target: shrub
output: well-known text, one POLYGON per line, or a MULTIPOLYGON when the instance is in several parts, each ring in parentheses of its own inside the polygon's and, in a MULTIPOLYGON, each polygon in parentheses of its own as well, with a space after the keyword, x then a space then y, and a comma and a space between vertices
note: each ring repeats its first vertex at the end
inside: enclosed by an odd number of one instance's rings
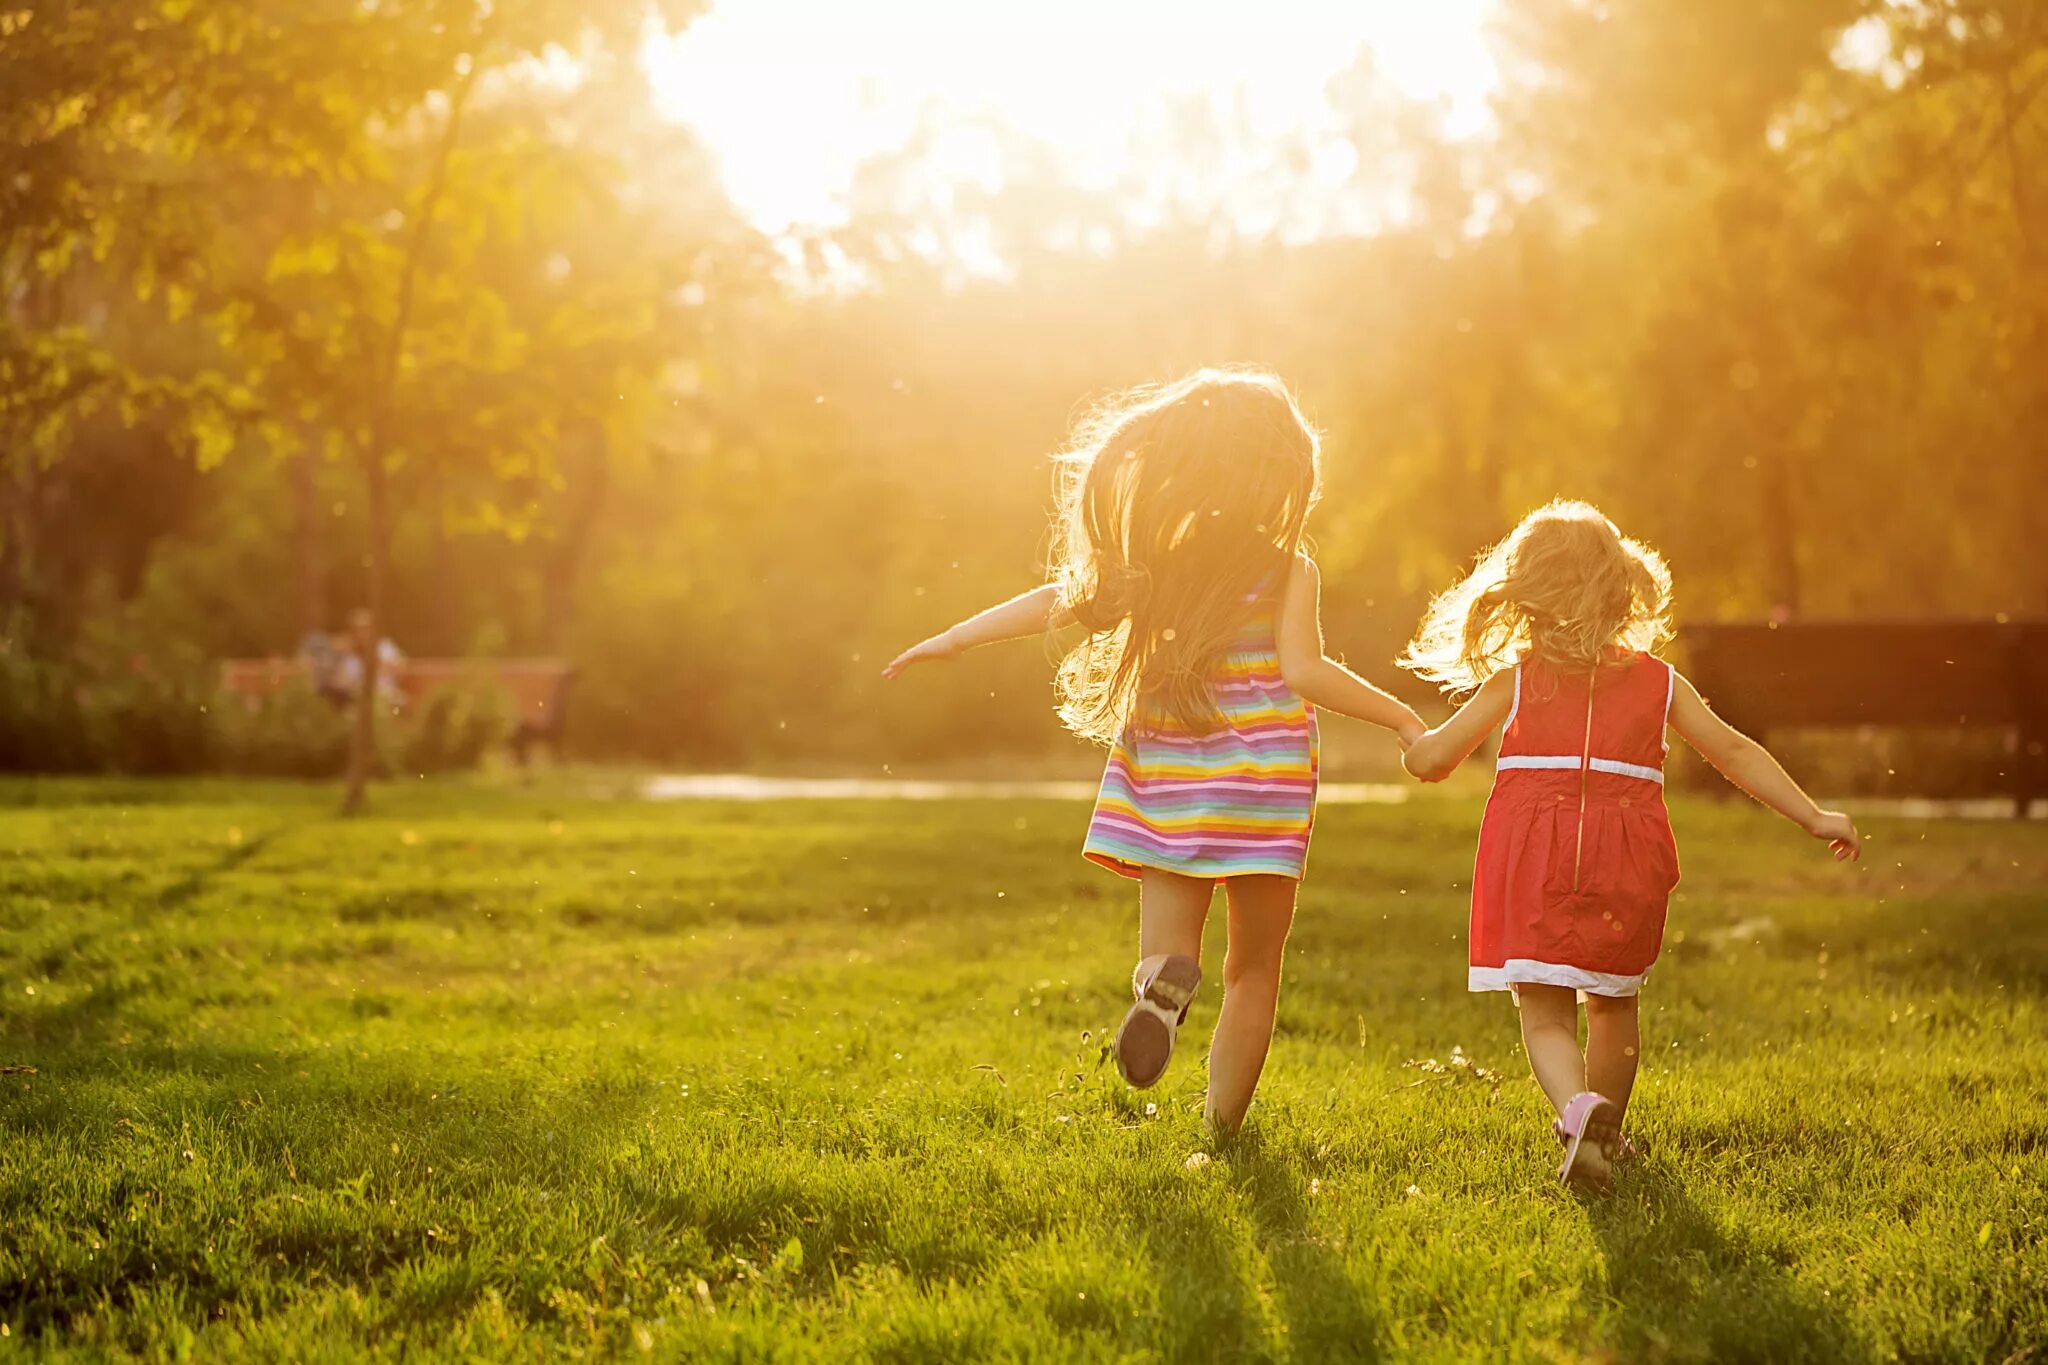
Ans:
POLYGON ((469 770, 478 766, 487 752, 510 736, 510 706, 502 689, 485 683, 473 683, 458 687, 443 688, 429 695, 415 716, 408 718, 402 752, 401 771, 418 774, 469 770))
POLYGON ((220 740, 219 757, 223 770, 244 775, 321 779, 337 777, 345 770, 354 718, 352 707, 336 704, 301 681, 295 681, 260 699, 223 695, 214 708, 220 740))
POLYGON ((94 751, 79 696, 80 683, 73 670, 64 664, 33 658, 17 651, 0 648, 0 770, 58 773, 94 771, 100 767, 100 755, 94 751))
POLYGON ((213 767, 217 723, 212 689, 195 678, 169 678, 132 672, 109 681, 83 682, 75 690, 82 726, 82 746, 98 769, 144 776, 175 775, 207 771, 213 767))

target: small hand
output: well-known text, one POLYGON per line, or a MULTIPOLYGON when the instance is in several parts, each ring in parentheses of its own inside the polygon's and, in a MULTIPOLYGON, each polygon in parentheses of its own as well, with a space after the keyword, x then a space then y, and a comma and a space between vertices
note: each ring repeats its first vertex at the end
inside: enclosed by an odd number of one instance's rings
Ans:
POLYGON ((1840 812, 1822 810, 1808 828, 1808 832, 1816 838, 1827 841, 1837 861, 1852 861, 1860 858, 1862 839, 1849 816, 1840 812))
POLYGON ((1429 729, 1418 717, 1401 725, 1396 733, 1399 746, 1404 754, 1429 733, 1429 729))
POLYGON ((883 668, 882 673, 885 679, 893 679, 915 663, 952 660, 962 652, 947 632, 924 640, 904 651, 883 668))

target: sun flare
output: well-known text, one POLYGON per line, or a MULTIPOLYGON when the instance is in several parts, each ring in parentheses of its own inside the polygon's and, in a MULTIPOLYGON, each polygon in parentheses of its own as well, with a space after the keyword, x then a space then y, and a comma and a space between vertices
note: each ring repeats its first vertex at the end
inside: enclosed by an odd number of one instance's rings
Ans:
POLYGON ((904 144, 924 117, 992 124, 1045 147, 1074 182, 1095 187, 1114 185, 1131 168, 1133 141, 1191 98, 1227 114, 1253 138, 1276 140, 1332 129, 1329 80, 1369 50, 1376 71, 1402 95, 1438 102, 1450 132, 1469 132, 1484 124, 1498 73, 1484 33, 1490 0, 1276 0, 1257 6, 1200 0, 1051 0, 1026 8, 965 5, 937 0, 726 0, 679 35, 650 37, 642 59, 664 113, 690 124, 718 158, 727 191, 748 217, 769 233, 842 221, 848 189, 861 162, 904 144))

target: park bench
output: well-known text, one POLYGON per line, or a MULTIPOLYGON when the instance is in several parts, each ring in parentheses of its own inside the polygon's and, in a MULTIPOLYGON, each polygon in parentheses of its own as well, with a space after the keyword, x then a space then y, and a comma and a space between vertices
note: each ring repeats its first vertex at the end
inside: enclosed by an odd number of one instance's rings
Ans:
MULTIPOLYGON (((509 742, 519 762, 526 763, 530 746, 542 742, 559 752, 565 718, 567 695, 575 670, 564 660, 544 658, 477 660, 411 657, 397 664, 391 677, 407 711, 414 711, 434 693, 482 680, 502 687, 512 703, 515 724, 509 742)), ((258 700, 289 683, 308 679, 309 666, 304 659, 278 658, 223 660, 222 685, 229 694, 258 700)))
POLYGON ((2007 790, 2024 818, 2033 799, 2048 794, 2048 621, 1812 622, 1772 624, 1690 624, 1679 629, 1691 679, 1723 718, 1760 741, 1773 730, 1840 727, 2002 728, 2008 736, 2007 790))

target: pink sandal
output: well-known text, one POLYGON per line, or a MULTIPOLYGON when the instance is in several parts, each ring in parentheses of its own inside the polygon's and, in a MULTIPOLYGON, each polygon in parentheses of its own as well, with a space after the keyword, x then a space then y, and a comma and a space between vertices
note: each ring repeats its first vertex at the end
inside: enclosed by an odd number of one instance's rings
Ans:
POLYGON ((1184 955, 1160 954, 1139 961, 1133 975, 1134 1002, 1117 1033, 1113 1047, 1119 1071, 1130 1085, 1143 1090, 1155 1084, 1165 1071, 1172 1054, 1177 1027, 1184 1020, 1202 974, 1196 959, 1184 955))
POLYGON ((1611 1186, 1613 1162, 1620 1146, 1619 1111, 1607 1098, 1592 1092, 1581 1092, 1573 1097, 1553 1126, 1553 1131, 1565 1148, 1564 1160, 1558 1172, 1559 1181, 1570 1189, 1601 1192, 1611 1186))
MULTIPOLYGON (((1611 1166, 1617 1169, 1640 1160, 1641 1152, 1625 1133, 1616 1138, 1609 1154, 1611 1166)), ((1553 1134, 1562 1146, 1568 1146, 1569 1140, 1563 1130, 1561 1121, 1553 1121, 1553 1134)))

